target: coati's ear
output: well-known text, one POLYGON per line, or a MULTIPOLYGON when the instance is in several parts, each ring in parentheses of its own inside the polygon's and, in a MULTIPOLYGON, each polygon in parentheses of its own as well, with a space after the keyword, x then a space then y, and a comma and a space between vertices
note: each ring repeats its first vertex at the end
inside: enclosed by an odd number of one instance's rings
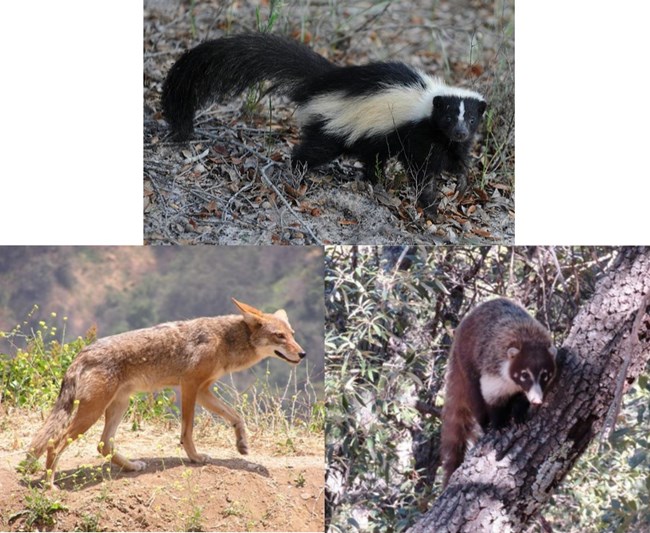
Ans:
POLYGON ((239 309, 243 313, 244 321, 250 326, 254 326, 259 324, 261 319, 265 313, 247 304, 240 302, 233 298, 231 298, 233 302, 239 309))
POLYGON ((552 344, 551 344, 548 349, 549 354, 551 355, 553 359, 555 359, 557 354, 557 348, 552 344))
POLYGON ((519 348, 515 347, 516 346, 512 346, 508 348, 507 353, 507 357, 511 360, 515 358, 520 352, 519 348))

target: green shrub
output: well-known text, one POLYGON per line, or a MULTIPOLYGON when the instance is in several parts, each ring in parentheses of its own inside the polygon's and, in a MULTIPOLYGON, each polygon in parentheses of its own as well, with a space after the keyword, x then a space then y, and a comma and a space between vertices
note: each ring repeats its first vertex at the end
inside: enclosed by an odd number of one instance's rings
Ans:
MULTIPOLYGON (((19 325, 9 332, 0 331, 0 337, 9 342, 16 350, 14 355, 0 353, 0 402, 23 407, 38 407, 50 405, 57 397, 64 374, 78 352, 95 339, 95 329, 91 328, 84 339, 80 337, 71 342, 65 342, 54 339, 59 333, 56 326, 50 326, 42 319, 37 330, 25 334, 19 325)), ((52 313, 54 319, 57 315, 52 313)))

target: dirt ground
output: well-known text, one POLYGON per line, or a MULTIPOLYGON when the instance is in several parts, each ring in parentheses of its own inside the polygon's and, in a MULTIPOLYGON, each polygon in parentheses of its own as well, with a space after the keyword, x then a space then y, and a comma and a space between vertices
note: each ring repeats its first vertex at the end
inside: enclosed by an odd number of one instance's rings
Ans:
POLYGON ((373 188, 362 179, 361 167, 356 161, 344 158, 301 176, 289 168, 290 154, 299 134, 291 103, 282 97, 264 98, 252 112, 243 112, 244 96, 213 105, 196 114, 194 139, 184 144, 171 143, 159 101, 165 74, 182 52, 206 39, 256 29, 256 7, 262 24, 268 19, 269 2, 204 1, 193 6, 168 0, 144 0, 144 239, 146 244, 484 244, 514 242, 514 49, 511 25, 513 18, 512 3, 476 0, 423 2, 371 2, 283 3, 271 31, 292 34, 304 27, 315 49, 336 64, 359 64, 382 60, 401 60, 446 79, 449 83, 480 90, 488 99, 490 120, 477 139, 470 177, 473 187, 469 194, 459 195, 455 176, 438 181, 442 199, 437 218, 430 220, 414 205, 418 194, 417 184, 410 183, 398 164, 389 165, 385 181, 373 188))
POLYGON ((60 490, 44 493, 39 489, 30 490, 59 502, 65 509, 52 513, 55 522, 48 526, 39 521, 29 527, 30 494, 29 481, 37 488, 43 471, 25 477, 16 472, 16 466, 24 457, 24 450, 41 424, 40 416, 22 411, 1 414, 0 423, 0 531, 46 530, 76 531, 324 531, 324 449, 322 436, 291 437, 250 432, 249 444, 250 454, 242 457, 235 449, 234 436, 229 428, 205 416, 198 417, 195 438, 198 450, 211 455, 210 463, 199 465, 189 463, 178 442, 179 424, 175 421, 154 425, 147 423, 138 431, 131 431, 129 421, 124 421, 117 433, 117 447, 129 457, 146 461, 147 467, 142 472, 127 473, 105 463, 95 448, 101 433, 101 420, 81 440, 70 445, 61 458, 57 477, 60 490))

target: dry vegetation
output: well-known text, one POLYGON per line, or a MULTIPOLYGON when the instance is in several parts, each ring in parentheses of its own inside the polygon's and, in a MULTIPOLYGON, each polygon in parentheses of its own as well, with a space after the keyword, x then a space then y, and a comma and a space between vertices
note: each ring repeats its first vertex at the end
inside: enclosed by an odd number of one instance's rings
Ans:
POLYGON ((254 2, 244 1, 185 3, 145 0, 145 78, 144 231, 146 244, 258 244, 387 243, 484 243, 513 241, 514 231, 514 12, 513 1, 343 2, 320 2, 288 1, 274 8, 264 1, 257 15, 254 2), (346 158, 301 176, 289 170, 289 154, 298 134, 292 106, 282 98, 262 99, 257 106, 245 97, 213 105, 197 115, 195 139, 185 144, 171 143, 160 110, 159 99, 164 76, 182 51, 206 39, 270 26, 272 31, 304 37, 318 52, 339 64, 357 64, 386 59, 403 60, 457 84, 479 89, 491 104, 475 150, 476 162, 472 171, 473 190, 460 199, 454 177, 440 183, 444 196, 437 220, 426 220, 414 206, 418 188, 408 183, 399 165, 389 166, 386 181, 373 189, 361 179, 358 163, 346 158))

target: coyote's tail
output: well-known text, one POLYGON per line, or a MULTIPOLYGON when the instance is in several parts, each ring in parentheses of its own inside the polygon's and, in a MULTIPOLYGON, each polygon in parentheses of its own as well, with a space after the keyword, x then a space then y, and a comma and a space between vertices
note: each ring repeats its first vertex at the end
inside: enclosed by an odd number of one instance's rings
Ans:
POLYGON ((164 115, 169 124, 176 139, 186 140, 193 133, 193 119, 196 110, 214 98, 237 95, 252 85, 267 80, 275 83, 271 89, 289 93, 301 83, 336 67, 323 57, 297 41, 277 35, 262 33, 247 33, 205 42, 184 53, 170 70, 163 86, 162 105, 164 115))
POLYGON ((56 401, 52 411, 47 418, 44 425, 34 437, 28 449, 27 456, 29 458, 37 459, 44 453, 47 448, 49 443, 52 442, 56 445, 63 435, 74 411, 78 374, 68 372, 64 377, 59 395, 56 401))

